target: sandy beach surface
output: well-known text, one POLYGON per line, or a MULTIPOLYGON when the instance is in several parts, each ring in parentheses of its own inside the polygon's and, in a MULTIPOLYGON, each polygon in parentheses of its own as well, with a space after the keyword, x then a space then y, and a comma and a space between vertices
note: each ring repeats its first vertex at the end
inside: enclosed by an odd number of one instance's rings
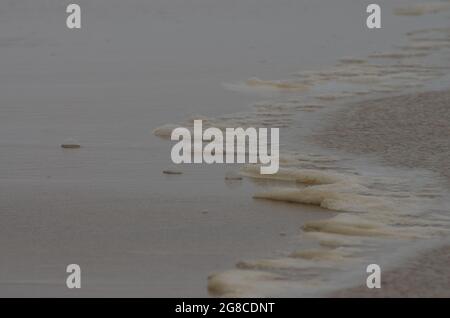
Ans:
MULTIPOLYGON (((382 160, 387 165, 412 168, 423 168, 431 170, 439 174, 450 185, 450 165, 448 159, 450 155, 450 91, 434 91, 429 92, 368 101, 346 108, 337 114, 325 130, 313 137, 314 141, 326 147, 343 150, 360 155, 374 155, 382 160)), ((405 260, 395 269, 383 274, 383 283, 381 289, 370 290, 365 286, 346 290, 332 294, 333 297, 450 297, 450 271, 448 265, 450 261, 450 244, 442 247, 423 252, 415 258, 405 260)))
MULTIPOLYGON (((133 297, 185 297, 218 296, 320 296, 331 290, 364 282, 367 261, 391 262, 390 256, 400 247, 408 247, 422 239, 449 224, 428 213, 440 188, 440 178, 450 178, 448 159, 449 92, 434 92, 377 99, 407 91, 412 93, 447 82, 450 44, 449 6, 415 5, 403 0, 383 1, 383 29, 370 31, 364 27, 366 5, 356 0, 277 0, 131 0, 78 0, 84 13, 82 30, 67 30, 65 6, 58 0, 21 0, 0 2, 0 254, 0 296, 63 297, 133 297), (172 165, 168 127, 185 126, 202 117, 208 125, 220 127, 280 127, 281 173, 267 178, 240 170, 242 165, 172 165), (70 291, 66 286, 66 265, 79 264, 82 270, 82 289, 70 291), (371 100, 346 109, 336 118, 335 108, 359 100, 371 100), (381 159, 385 166, 373 166, 365 161, 366 156, 381 159), (335 123, 320 131, 323 122, 335 123)), ((411 295, 445 295, 445 279, 441 279, 447 248, 434 257, 421 257, 403 268, 415 274, 418 282, 409 279, 411 295), (428 279, 439 287, 429 287, 428 279)), ((398 274, 385 274, 386 284, 380 295, 402 295, 398 274)))

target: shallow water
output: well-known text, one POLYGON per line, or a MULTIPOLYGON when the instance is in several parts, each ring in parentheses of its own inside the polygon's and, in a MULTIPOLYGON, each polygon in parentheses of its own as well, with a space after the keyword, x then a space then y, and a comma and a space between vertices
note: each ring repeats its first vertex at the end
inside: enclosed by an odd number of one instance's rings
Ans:
MULTIPOLYGON (((66 263, 80 263, 86 276, 85 285, 77 295, 206 296, 208 274, 232 268, 240 260, 240 268, 275 268, 275 273, 265 274, 243 271, 225 277, 233 295, 233 282, 249 275, 248 294, 256 288, 266 294, 305 295, 323 289, 314 278, 308 288, 298 288, 298 275, 291 267, 310 268, 312 277, 326 277, 333 271, 319 270, 325 265, 315 261, 306 265, 286 256, 315 245, 318 239, 329 243, 338 241, 335 237, 309 232, 313 240, 298 239, 300 228, 308 223, 335 216, 336 202, 330 211, 310 206, 251 199, 256 192, 269 191, 274 185, 302 191, 296 180, 224 180, 228 170, 236 171, 238 167, 181 167, 182 175, 164 175, 163 170, 170 169, 170 144, 151 133, 154 129, 166 123, 182 123, 200 115, 219 127, 240 125, 277 126, 282 128, 283 156, 285 165, 335 173, 354 174, 363 171, 376 177, 386 177, 385 170, 363 162, 358 168, 353 158, 336 158, 304 142, 316 123, 337 102, 416 89, 446 74, 440 54, 448 52, 448 21, 447 12, 416 17, 396 16, 393 9, 409 1, 383 1, 383 30, 371 32, 363 28, 364 5, 352 0, 328 1, 257 0, 233 1, 135 1, 124 3, 117 1, 79 1, 85 14, 81 31, 66 31, 64 8, 56 1, 23 1, 0 3, 0 131, 1 245, 0 295, 72 295, 64 287, 66 263), (72 151, 59 148, 70 137, 82 146, 80 150, 72 151), (275 285, 271 277, 280 273, 292 278, 286 286, 275 285), (253 264, 251 259, 272 258, 276 264, 253 264), (429 31, 437 38, 431 41, 429 31), (421 31, 408 36, 406 32, 421 31)), ((395 170, 392 175, 402 180, 411 174, 395 170)), ((393 194, 386 187, 396 185, 380 181, 382 191, 393 194)), ((338 258, 355 252, 343 249, 336 251, 338 258)), ((424 171, 419 180, 435 180, 424 171)), ((219 280, 215 292, 221 294, 223 280, 219 280)), ((358 185, 376 185, 371 179, 358 185)), ((402 192, 412 192, 411 188, 399 186, 402 192)), ((340 203, 341 210, 348 209, 348 204, 340 203)), ((363 239, 362 247, 373 242, 363 239)), ((331 268, 342 267, 333 261, 331 268)), ((342 286, 336 280, 332 287, 342 286)))

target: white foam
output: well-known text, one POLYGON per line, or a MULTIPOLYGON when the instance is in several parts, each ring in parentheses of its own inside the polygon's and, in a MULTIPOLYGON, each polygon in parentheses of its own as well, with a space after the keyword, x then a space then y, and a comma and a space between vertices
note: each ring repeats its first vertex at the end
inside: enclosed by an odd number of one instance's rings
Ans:
MULTIPOLYGON (((411 246, 418 240, 446 234, 442 226, 447 220, 434 219, 426 213, 429 204, 434 197, 434 193, 414 192, 406 181, 398 185, 395 180, 381 180, 377 170, 376 176, 359 176, 345 171, 357 172, 352 166, 342 165, 343 159, 297 153, 285 153, 279 158, 283 167, 275 175, 261 175, 259 165, 246 165, 239 174, 252 178, 266 180, 255 184, 265 186, 278 186, 255 194, 255 198, 314 205, 336 212, 331 218, 306 222, 300 235, 301 241, 306 240, 316 248, 301 249, 306 245, 301 244, 292 252, 274 259, 246 260, 239 262, 238 269, 213 275, 208 279, 208 288, 212 294, 222 296, 273 296, 293 289, 300 295, 306 295, 312 290, 330 289, 319 280, 333 279, 333 286, 338 286, 341 277, 330 271, 337 270, 351 276, 368 262, 368 257, 391 255, 392 247, 411 246), (357 268, 349 266, 360 262, 357 268), (281 273, 291 275, 285 278, 281 273)), ((303 71, 291 80, 264 80, 257 78, 231 84, 223 84, 227 89, 268 95, 271 100, 252 105, 251 111, 205 119, 211 125, 217 128, 263 126, 291 127, 295 115, 310 116, 297 111, 311 111, 334 106, 336 100, 361 94, 397 92, 405 88, 416 87, 445 73, 441 68, 417 62, 415 58, 424 57, 448 46, 450 33, 447 29, 439 30, 424 30, 409 36, 437 31, 449 37, 441 39, 412 39, 390 52, 377 52, 367 58, 393 59, 390 64, 374 64, 363 58, 351 57, 342 58, 336 66, 316 71, 303 71), (278 100, 278 96, 289 96, 289 100, 278 100)), ((403 7, 395 12, 401 15, 419 15, 447 10, 448 2, 403 7)), ((155 134, 169 137, 174 126, 166 125, 155 130, 155 134)), ((226 180, 240 180, 240 176, 226 175, 226 180)))
POLYGON ((367 250, 376 245, 380 243, 380 238, 367 237, 363 236, 355 236, 357 235, 350 236, 341 234, 320 232, 315 232, 314 231, 302 233, 306 239, 311 239, 318 242, 322 246, 328 248, 353 247, 358 247, 363 248, 367 250))
POLYGON ((280 284, 275 284, 276 281, 283 282, 281 276, 271 273, 261 271, 239 270, 231 270, 208 276, 208 291, 213 295, 224 297, 261 297, 279 293, 287 287, 288 283, 287 281, 280 284))
POLYGON ((398 229, 394 229, 384 224, 367 220, 357 216, 344 214, 346 215, 338 215, 332 218, 324 220, 306 222, 303 229, 308 232, 322 232, 334 234, 339 234, 349 236, 402 236, 398 229))
POLYGON ((366 191, 365 187, 361 185, 349 183, 337 183, 330 186, 309 186, 304 189, 286 188, 276 188, 255 194, 254 197, 278 201, 316 205, 333 211, 350 212, 369 212, 374 210, 383 211, 388 211, 393 209, 391 207, 392 203, 386 198, 360 194, 353 192, 366 191))
POLYGON ((165 124, 165 125, 158 127, 157 128, 153 130, 153 134, 158 137, 170 139, 171 135, 173 130, 179 127, 179 125, 171 124, 165 124))
POLYGON ((241 173, 246 176, 254 178, 258 178, 290 181, 294 181, 305 184, 312 185, 316 185, 329 184, 341 182, 347 182, 352 180, 354 176, 346 176, 335 173, 318 170, 301 169, 289 168, 280 168, 276 174, 270 175, 261 175, 259 172, 259 165, 246 165, 241 169, 241 173))

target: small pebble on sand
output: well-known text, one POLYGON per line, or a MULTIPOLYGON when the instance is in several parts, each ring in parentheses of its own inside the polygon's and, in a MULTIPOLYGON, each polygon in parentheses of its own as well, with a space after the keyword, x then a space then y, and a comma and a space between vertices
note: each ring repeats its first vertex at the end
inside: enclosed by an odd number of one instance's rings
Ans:
POLYGON ((170 170, 166 169, 168 170, 163 170, 163 174, 172 175, 179 175, 184 174, 180 171, 176 170, 170 170))
POLYGON ((67 139, 61 144, 61 148, 68 149, 77 149, 81 148, 81 145, 76 141, 72 139, 67 139))

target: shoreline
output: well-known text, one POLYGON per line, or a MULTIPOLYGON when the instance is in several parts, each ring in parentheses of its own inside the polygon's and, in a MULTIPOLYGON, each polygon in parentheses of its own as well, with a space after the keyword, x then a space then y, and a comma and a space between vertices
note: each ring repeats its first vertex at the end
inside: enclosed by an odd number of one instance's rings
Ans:
MULTIPOLYGON (((381 159, 383 163, 393 167, 426 169, 435 172, 443 179, 446 189, 450 187, 450 165, 446 159, 450 153, 450 142, 447 137, 450 124, 450 90, 434 91, 377 99, 351 105, 334 113, 334 118, 326 123, 321 132, 314 134, 311 141, 329 149, 336 149, 355 155, 372 156, 381 159)), ((369 290, 365 285, 348 288, 328 294, 329 297, 449 297, 450 270, 447 266, 450 260, 450 244, 444 244, 420 251, 419 254, 405 260, 382 274, 382 289, 369 290)))
MULTIPOLYGON (((398 18, 394 10, 403 0, 384 4, 383 22, 390 27, 368 36, 366 30, 353 27, 360 24, 361 7, 348 0, 338 4, 323 0, 299 2, 242 0, 239 4, 203 0, 181 6, 175 1, 156 1, 125 6, 116 0, 101 1, 89 9, 89 31, 69 37, 50 2, 29 0, 2 20, 4 38, 0 40, 3 69, 0 108, 3 162, 0 166, 0 200, 3 216, 0 226, 0 246, 3 256, 0 271, 0 295, 77 297, 134 296, 161 297, 208 296, 207 275, 232 269, 240 273, 251 268, 287 274, 288 280, 270 279, 263 275, 225 276, 224 284, 242 284, 256 292, 275 291, 270 287, 287 281, 292 295, 301 296, 323 291, 317 282, 340 284, 343 275, 334 271, 342 259, 359 257, 355 250, 366 244, 366 237, 357 248, 347 248, 357 240, 355 233, 381 235, 397 233, 395 211, 413 211, 384 204, 395 195, 395 184, 360 179, 353 163, 306 147, 317 119, 323 120, 336 104, 417 88, 434 79, 433 85, 445 75, 450 37, 446 16, 433 15, 416 18, 398 18), (238 174, 236 167, 172 167, 169 144, 149 132, 163 123, 196 120, 198 115, 221 127, 283 127, 283 147, 288 147, 285 160, 287 181, 226 177, 238 174), (83 289, 76 294, 65 287, 67 264, 80 263, 83 273, 83 289), (61 143, 73 138, 80 142, 78 150, 61 150, 61 143), (384 217, 373 229, 364 227, 367 221, 374 222, 384 217), (340 241, 336 240, 336 226, 343 233, 340 241), (312 179, 316 187, 302 192, 312 179), (389 211, 377 215, 380 205, 389 211), (358 191, 368 185, 367 194, 358 191), (125 14, 129 23, 120 23, 125 14), (276 192, 278 186, 288 190, 276 192), (268 202, 271 197, 281 201, 268 202)), ((386 139, 375 130, 391 124, 392 113, 377 121, 361 112, 362 123, 369 121, 376 127, 356 127, 340 140, 368 147, 386 139), (366 146, 366 139, 374 136, 378 138, 366 146)), ((449 124, 444 121, 438 133, 429 132, 420 142, 425 157, 437 147, 426 148, 446 136, 449 124)), ((412 122, 406 134, 393 134, 409 142, 420 123, 412 122)), ((406 154, 388 161, 406 164, 412 144, 405 145, 406 154)), ((436 123, 449 116, 443 107, 436 117, 425 112, 436 123)), ((381 168, 380 178, 392 176, 381 168)), ((6 3, 4 12, 16 7, 6 3)), ((398 116, 410 118, 409 110, 398 116)), ((386 151, 375 147, 374 154, 386 151)), ((355 273, 365 275, 357 266, 355 273)), ((340 269, 350 271, 346 263, 340 269)))

